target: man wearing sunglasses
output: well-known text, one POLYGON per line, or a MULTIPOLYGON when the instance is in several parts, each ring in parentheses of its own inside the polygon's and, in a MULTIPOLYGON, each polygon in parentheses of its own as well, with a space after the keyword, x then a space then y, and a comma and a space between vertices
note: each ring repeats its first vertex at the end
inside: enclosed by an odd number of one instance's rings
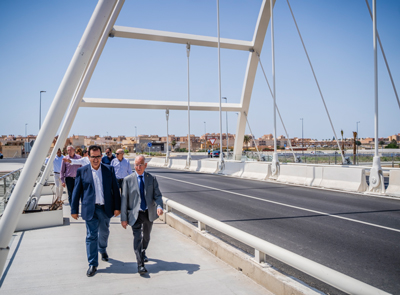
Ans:
POLYGON ((128 224, 132 227, 134 239, 134 251, 137 259, 138 271, 140 275, 147 273, 144 263, 149 261, 145 252, 149 244, 153 221, 163 214, 163 210, 162 195, 159 189, 157 179, 153 176, 145 171, 147 166, 144 156, 140 155, 135 158, 135 172, 124 179, 121 200, 121 225, 125 230, 128 224))
POLYGON ((112 160, 116 158, 113 154, 111 150, 111 148, 107 148, 105 152, 107 154, 102 158, 101 162, 104 164, 110 165, 112 160))
POLYGON ((108 242, 110 218, 120 214, 121 199, 113 167, 101 163, 102 154, 100 146, 93 145, 89 147, 89 156, 90 164, 80 168, 77 171, 74 190, 72 196, 71 215, 73 219, 78 219, 79 207, 79 201, 81 201, 81 217, 85 220, 87 229, 86 246, 89 268, 86 276, 91 277, 96 273, 98 265, 98 252, 100 252, 103 261, 108 261, 108 255, 106 250, 108 242))

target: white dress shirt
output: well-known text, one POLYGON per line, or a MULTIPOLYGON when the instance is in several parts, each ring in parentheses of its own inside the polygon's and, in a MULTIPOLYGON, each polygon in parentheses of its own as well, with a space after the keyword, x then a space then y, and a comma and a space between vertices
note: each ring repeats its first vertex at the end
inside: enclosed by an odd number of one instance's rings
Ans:
MULTIPOLYGON (((53 171, 57 173, 60 173, 61 170, 62 160, 64 157, 62 154, 59 158, 57 155, 56 155, 53 161, 53 171)), ((46 161, 47 163, 47 158, 46 161)))
POLYGON ((92 167, 91 166, 92 173, 95 189, 96 199, 95 203, 97 204, 104 205, 104 204, 103 182, 102 177, 101 164, 98 170, 96 170, 92 167))

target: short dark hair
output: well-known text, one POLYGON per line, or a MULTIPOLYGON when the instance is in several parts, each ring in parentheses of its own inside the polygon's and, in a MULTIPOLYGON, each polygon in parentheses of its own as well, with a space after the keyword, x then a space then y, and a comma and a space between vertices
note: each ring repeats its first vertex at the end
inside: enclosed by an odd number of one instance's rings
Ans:
POLYGON ((101 147, 98 145, 93 145, 89 146, 89 150, 88 151, 90 157, 91 154, 92 149, 94 151, 100 150, 100 153, 102 153, 101 147))
POLYGON ((105 151, 110 150, 112 153, 112 149, 109 147, 105 149, 107 150, 105 151))

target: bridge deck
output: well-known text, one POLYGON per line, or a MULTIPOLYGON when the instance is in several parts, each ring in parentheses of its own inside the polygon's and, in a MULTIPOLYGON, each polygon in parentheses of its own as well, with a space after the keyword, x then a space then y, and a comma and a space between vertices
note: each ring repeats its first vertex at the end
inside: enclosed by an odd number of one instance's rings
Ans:
MULTIPOLYGON (((150 294, 272 294, 238 271, 227 265, 180 233, 160 222, 155 222, 148 251, 149 261, 146 265, 149 272, 147 276, 141 277, 137 272, 137 266, 133 250, 133 238, 131 229, 124 230, 121 226, 118 218, 113 218, 111 222, 108 252, 110 258, 109 262, 100 261, 98 272, 93 278, 86 277, 87 264, 85 244, 85 224, 82 219, 70 221, 70 225, 15 233, 10 246, 11 249, 1 283, 1 294, 64 294, 68 293, 89 294, 130 294, 138 292, 143 295, 150 294)), ((69 205, 64 207, 64 216, 69 217, 69 205)))

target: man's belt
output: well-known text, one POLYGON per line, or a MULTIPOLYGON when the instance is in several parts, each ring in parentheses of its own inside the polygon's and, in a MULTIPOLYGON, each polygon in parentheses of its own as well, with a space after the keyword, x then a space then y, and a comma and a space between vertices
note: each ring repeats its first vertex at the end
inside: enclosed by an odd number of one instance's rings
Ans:
POLYGON ((64 178, 70 178, 75 179, 77 177, 71 177, 69 176, 64 178))

